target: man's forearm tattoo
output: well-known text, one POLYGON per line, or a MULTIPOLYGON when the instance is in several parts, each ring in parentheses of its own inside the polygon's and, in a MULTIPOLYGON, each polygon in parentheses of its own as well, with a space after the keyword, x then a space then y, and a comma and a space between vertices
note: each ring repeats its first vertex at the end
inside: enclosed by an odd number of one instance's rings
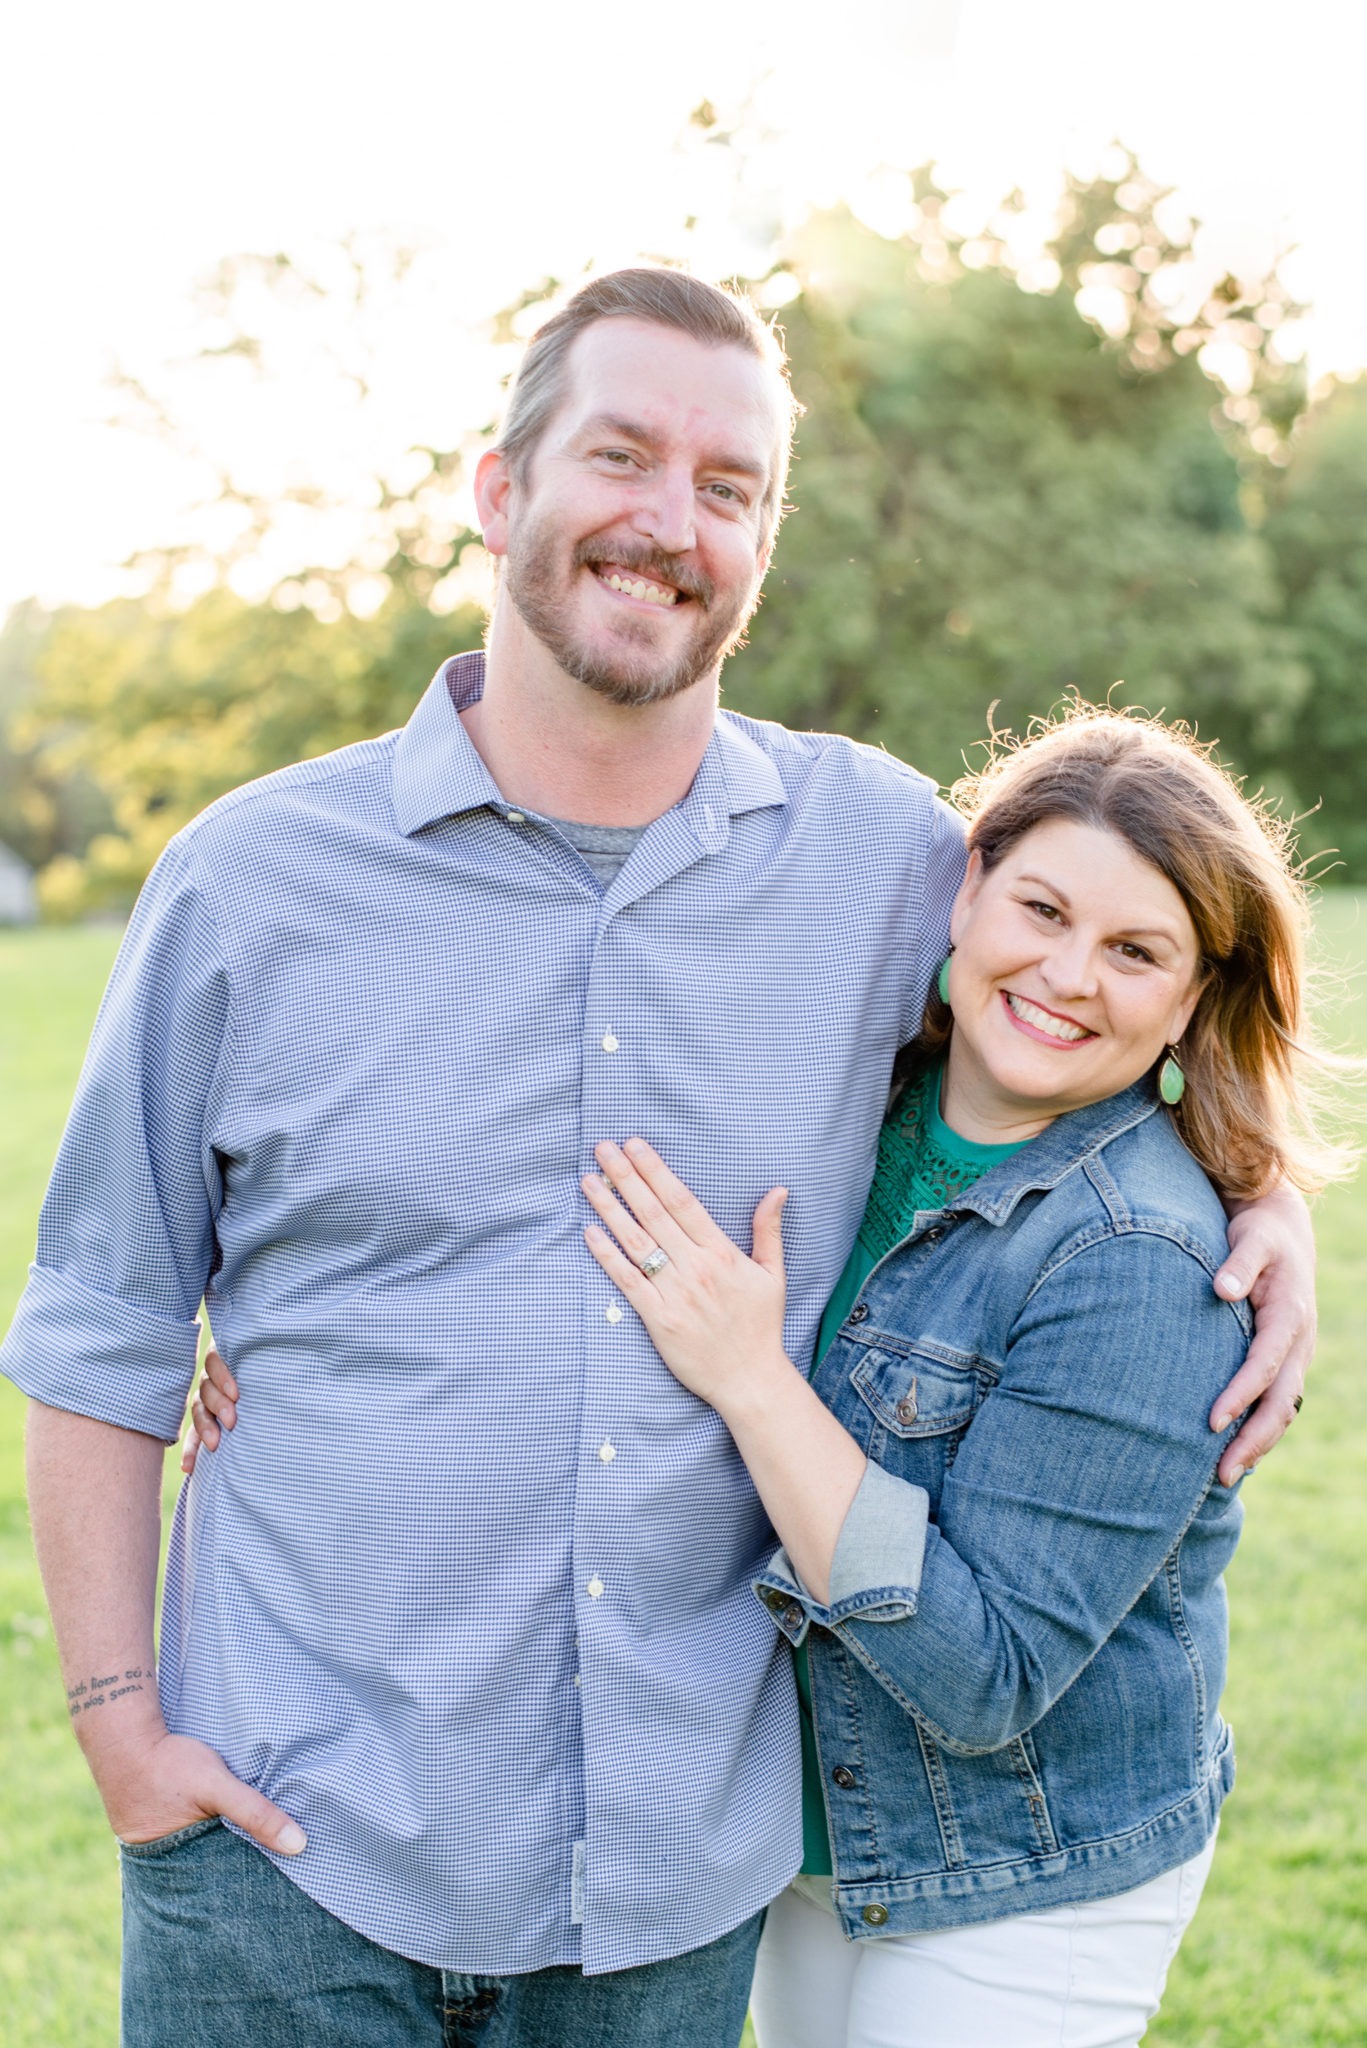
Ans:
POLYGON ((130 1693, 141 1692, 145 1689, 144 1682, 151 1675, 140 1666, 103 1675, 95 1674, 66 1690, 70 1716, 73 1720, 80 1715, 130 1693))

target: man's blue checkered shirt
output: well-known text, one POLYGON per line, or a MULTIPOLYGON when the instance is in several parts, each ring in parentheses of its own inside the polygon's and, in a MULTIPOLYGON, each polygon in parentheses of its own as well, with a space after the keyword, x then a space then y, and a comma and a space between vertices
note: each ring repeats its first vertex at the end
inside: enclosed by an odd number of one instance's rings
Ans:
POLYGON ((690 794, 644 833, 607 892, 564 838, 503 800, 456 716, 482 689, 482 656, 448 662, 403 731, 288 769, 224 798, 175 839, 145 887, 106 994, 41 1221, 37 1261, 2 1357, 7 1373, 38 1400, 171 1440, 192 1380, 201 1297, 243 1392, 238 1426, 182 1491, 166 1583, 159 1674, 168 1724, 203 1739, 306 1829, 308 1849, 280 1869, 341 1920, 406 1957, 467 1972, 509 1973, 574 1962, 597 1973, 678 1954, 728 1931, 782 1889, 801 1854, 797 1720, 788 1652, 749 1585, 773 1541, 745 1470, 716 1414, 677 1385, 584 1246, 580 1180, 599 1138, 648 1137, 740 1243, 763 1191, 788 1185, 789 1347, 803 1363, 862 1214, 894 1049, 916 1029, 963 862, 960 831, 921 776, 874 750, 721 714, 690 794))

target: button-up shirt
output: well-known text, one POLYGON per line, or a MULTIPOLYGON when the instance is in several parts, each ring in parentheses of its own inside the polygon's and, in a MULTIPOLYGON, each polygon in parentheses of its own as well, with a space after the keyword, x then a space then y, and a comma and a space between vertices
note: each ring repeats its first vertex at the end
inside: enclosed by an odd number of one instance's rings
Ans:
POLYGON ((305 1827, 308 1849, 279 1867, 337 1917, 388 1948, 440 1967, 498 1974, 572 1962, 597 1973, 680 1953, 733 1927, 779 1890, 799 1863, 798 1726, 788 1655, 748 1588, 772 1542, 751 1482, 718 1416, 675 1382, 585 1246, 581 1180, 600 1138, 648 1137, 743 1246, 762 1192, 787 1184, 788 1345, 802 1364, 863 1211, 894 1049, 917 1028, 963 861, 960 831, 921 776, 873 749, 720 714, 689 795, 646 830, 607 890, 562 834, 504 801, 457 716, 482 690, 482 656, 446 663, 404 730, 286 770, 220 800, 174 840, 142 893, 107 991, 41 1220, 37 1261, 2 1358, 9 1375, 40 1401, 172 1440, 194 1371, 200 1298, 242 1390, 238 1426, 181 1492, 166 1579, 159 1666, 168 1725, 201 1738, 305 1827))

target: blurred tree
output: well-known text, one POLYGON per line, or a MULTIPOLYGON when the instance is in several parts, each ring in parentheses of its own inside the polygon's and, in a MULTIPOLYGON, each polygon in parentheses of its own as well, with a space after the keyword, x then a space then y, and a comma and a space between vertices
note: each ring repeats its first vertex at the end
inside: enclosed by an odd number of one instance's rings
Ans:
MULTIPOLYGON (((922 176, 914 235, 890 242, 841 212, 810 222, 788 255, 787 274, 802 288, 782 309, 796 385, 810 409, 800 428, 792 494, 800 510, 784 530, 751 647, 726 677, 728 700, 738 708, 880 741, 942 779, 952 779, 994 703, 997 723, 1019 729, 1073 688, 1193 719, 1239 762, 1272 754, 1287 736, 1305 680, 1284 624, 1268 549, 1246 516, 1248 441, 1197 360, 1198 344, 1145 297, 1152 274, 1134 270, 1130 307, 1107 305, 1113 332, 1079 316, 1073 293, 1090 290, 1076 244, 1107 226, 1153 236, 1164 266, 1181 255, 1154 226, 1155 189, 1131 180, 1068 193, 1052 291, 1021 290, 996 239, 956 237, 947 226, 945 198, 922 176)), ((1281 392, 1278 366, 1269 363, 1267 386, 1281 392)))
MULTIPOLYGON (((947 781, 994 718, 1018 730, 1074 688, 1190 718, 1237 764, 1271 774, 1306 804, 1323 791, 1335 831, 1347 782, 1328 776, 1338 740, 1304 743, 1298 709, 1310 684, 1299 639, 1318 632, 1312 702, 1328 713, 1346 699, 1350 633, 1362 630, 1358 569, 1317 584, 1321 496, 1350 491, 1352 457, 1283 480, 1305 392, 1277 337, 1294 308, 1277 278, 1202 280, 1189 220, 1119 152, 1107 177, 1067 184, 1052 246, 1022 256, 1010 199, 989 222, 969 222, 925 170, 908 181, 910 231, 893 241, 840 210, 810 220, 755 290, 761 304, 781 305, 798 391, 805 401, 792 489, 799 511, 785 527, 750 645, 726 671, 727 700, 741 710, 881 742, 947 781), (1300 530, 1310 534, 1294 597, 1284 603, 1275 568, 1291 575, 1300 530)), ((127 900, 170 832, 227 786, 402 721, 442 655, 479 643, 478 540, 458 512, 468 446, 412 450, 374 483, 352 555, 292 564, 255 603, 237 594, 284 515, 335 510, 309 490, 263 497, 220 467, 214 487, 231 529, 143 559, 153 584, 147 598, 40 622, 23 646, 30 702, 14 731, 54 772, 89 777, 111 813, 88 847, 55 844, 42 883, 50 910, 68 913, 127 900)), ((213 334, 200 360, 265 376, 281 317, 317 308, 333 290, 363 329, 373 281, 385 289, 401 259, 348 246, 339 272, 320 277, 280 256, 226 264, 210 289, 213 334)), ((341 340, 329 360, 363 403, 369 376, 364 346, 341 340)), ((544 284, 498 319, 493 339, 509 346, 552 287, 544 284)), ((175 422, 163 399, 128 383, 124 394, 165 433, 175 422)))
MULTIPOLYGON (((466 457, 489 429, 476 423, 461 446, 384 446, 376 464, 374 418, 389 419, 376 394, 400 380, 402 334, 432 316, 424 301, 404 312, 404 291, 419 253, 391 237, 351 235, 304 258, 284 252, 227 257, 197 288, 193 308, 203 340, 184 358, 161 366, 151 380, 121 368, 111 380, 112 422, 159 440, 187 460, 205 482, 202 499, 189 509, 175 542, 139 551, 128 565, 147 579, 154 604, 178 604, 225 582, 240 595, 336 620, 347 609, 368 613, 387 595, 442 611, 460 600, 450 580, 473 536, 461 507, 466 457), (270 461, 232 432, 245 380, 253 387, 247 402, 283 431, 292 411, 307 403, 311 434, 331 441, 326 451, 293 442, 270 461), (230 404, 205 407, 205 385, 230 404)), ((511 323, 521 309, 556 287, 549 278, 492 321, 489 338, 496 356, 517 353, 511 323)))
POLYGON ((32 730, 26 729, 40 688, 36 658, 52 631, 54 617, 32 602, 15 607, 0 634, 0 839, 37 870, 60 857, 79 858, 95 833, 108 827, 110 816, 107 799, 96 783, 61 759, 58 733, 46 719, 32 730))
POLYGON ((1282 772, 1303 803, 1319 801, 1323 808, 1303 822, 1302 838, 1310 848, 1338 850, 1349 876, 1367 878, 1367 381, 1338 385, 1309 414, 1294 459, 1270 505, 1265 532, 1284 591, 1285 617, 1310 677, 1308 695, 1283 747, 1264 757, 1269 776, 1282 772))
POLYGON ((42 685, 41 712, 29 715, 28 729, 45 737, 49 762, 95 780, 109 798, 110 820, 82 849, 51 859, 38 878, 45 914, 68 917, 128 904, 169 837, 216 796, 292 760, 311 757, 402 724, 442 658, 480 643, 485 615, 470 605, 443 616, 395 595, 370 618, 324 622, 307 609, 250 604, 220 588, 180 613, 129 600, 57 616, 36 652, 33 665, 42 685))
MULTIPOLYGON (((464 448, 410 447, 368 482, 359 501, 305 482, 270 491, 194 442, 176 412, 174 396, 123 373, 115 380, 119 418, 195 456, 210 480, 208 496, 180 540, 139 554, 130 565, 148 584, 145 596, 43 618, 16 615, 0 639, 0 708, 7 674, 16 708, 9 725, 30 810, 43 810, 43 785, 102 798, 80 806, 78 831, 50 834, 39 850, 41 898, 48 916, 74 916, 127 906, 169 836, 220 793, 295 759, 310 757, 403 723, 443 656, 481 643, 481 546, 461 514, 464 448), (348 552, 326 551, 341 519, 349 535, 348 552)), ((307 318, 310 373, 344 387, 364 407, 384 337, 374 333, 374 309, 404 280, 412 254, 391 244, 352 238, 309 265, 284 254, 229 258, 202 286, 198 301, 207 339, 181 371, 224 370, 268 381, 297 349, 292 325, 307 318)), ((0 751, 0 808, 4 800, 5 755, 0 751)))

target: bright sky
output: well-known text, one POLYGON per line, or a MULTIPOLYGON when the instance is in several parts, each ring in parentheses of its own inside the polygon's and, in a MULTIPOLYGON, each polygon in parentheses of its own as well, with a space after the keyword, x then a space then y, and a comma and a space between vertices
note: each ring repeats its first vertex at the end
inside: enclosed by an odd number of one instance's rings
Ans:
POLYGON ((7 287, 0 333, 0 609, 26 594, 96 601, 120 586, 113 566, 135 547, 168 538, 200 478, 183 463, 106 425, 103 382, 116 358, 147 374, 193 344, 187 302, 196 279, 238 250, 309 250, 350 231, 397 232, 427 252, 383 336, 387 376, 364 438, 347 434, 303 377, 283 411, 246 384, 223 380, 223 413, 203 425, 263 478, 358 474, 414 440, 455 441, 490 415, 497 368, 483 340, 488 315, 542 276, 688 249, 697 268, 723 275, 809 206, 849 196, 873 220, 888 212, 889 170, 935 158, 948 181, 992 198, 1019 184, 1046 202, 1064 161, 1086 170, 1116 136, 1205 223, 1202 252, 1215 267, 1251 271, 1294 242, 1291 282, 1316 308, 1304 334, 1315 374, 1367 366, 1363 80, 1367 73, 1367 14, 1340 1, 1149 0, 1143 10, 1079 0, 704 0, 616 17, 544 0, 473 7, 465 0, 410 0, 389 14, 351 0, 236 0, 232 8, 188 8, 182 0, 54 0, 12 12, 0 41, 0 272, 7 287), (678 146, 689 110, 706 96, 724 112, 749 103, 757 142, 739 192, 721 150, 678 146))

